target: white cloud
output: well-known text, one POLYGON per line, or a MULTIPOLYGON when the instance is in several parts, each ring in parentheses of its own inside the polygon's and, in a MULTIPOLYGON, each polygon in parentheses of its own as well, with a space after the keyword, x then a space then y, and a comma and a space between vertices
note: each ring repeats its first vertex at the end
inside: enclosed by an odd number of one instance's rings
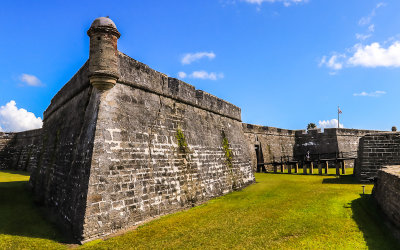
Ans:
POLYGON ((306 3, 309 1, 307 0, 241 0, 243 1, 251 4, 255 4, 260 5, 264 3, 264 2, 269 3, 282 2, 285 7, 287 7, 293 4, 306 3))
POLYGON ((364 92, 358 93, 354 93, 353 96, 358 96, 373 97, 379 97, 387 93, 384 91, 376 91, 368 93, 363 91, 364 92))
POLYGON ((348 63, 353 66, 374 67, 400 67, 400 42, 396 40, 393 44, 386 48, 382 47, 379 43, 375 42, 370 45, 366 45, 364 46, 359 44, 355 46, 356 52, 348 59, 348 63))
POLYGON ((189 76, 192 78, 198 79, 202 79, 215 80, 220 79, 224 77, 224 75, 223 73, 219 73, 211 72, 209 73, 205 71, 195 71, 189 76))
POLYGON ((323 56, 319 63, 319 66, 325 66, 333 70, 340 70, 345 67, 366 67, 370 68, 381 67, 400 67, 400 39, 399 41, 395 41, 390 45, 385 47, 377 42, 372 43, 369 45, 355 44, 352 49, 347 50, 347 54, 339 54, 335 52, 330 58, 323 56))
POLYGON ((211 60, 215 58, 216 57, 215 53, 211 52, 198 52, 196 53, 188 53, 183 56, 181 60, 181 62, 183 65, 188 64, 190 64, 195 61, 199 60, 203 58, 208 58, 211 60))
MULTIPOLYGON (((321 128, 337 128, 338 126, 338 120, 336 119, 333 119, 329 120, 325 120, 321 121, 321 120, 317 123, 319 124, 318 127, 321 128)), ((344 128, 344 125, 343 124, 339 124, 340 128, 344 128)))
POLYGON ((26 74, 25 73, 20 76, 20 80, 30 86, 43 86, 42 82, 35 76, 34 75, 26 74))
POLYGON ((41 128, 42 126, 42 120, 40 117, 36 117, 33 113, 21 108, 18 109, 14 100, 12 100, 4 106, 0 106, 0 128, 2 131, 13 132, 17 132, 34 129, 41 128))
POLYGON ((186 78, 187 74, 184 72, 178 72, 178 78, 182 79, 186 78))

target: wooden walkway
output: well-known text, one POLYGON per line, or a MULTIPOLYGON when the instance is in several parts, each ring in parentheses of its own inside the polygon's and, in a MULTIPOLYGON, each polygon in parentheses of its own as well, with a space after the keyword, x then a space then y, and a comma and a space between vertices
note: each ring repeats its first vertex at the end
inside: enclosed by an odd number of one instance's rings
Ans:
POLYGON ((336 170, 336 175, 346 175, 346 161, 352 160, 354 161, 357 157, 357 151, 352 151, 350 152, 343 152, 324 154, 311 154, 292 156, 283 156, 278 160, 274 158, 272 162, 257 163, 257 168, 259 172, 267 172, 265 166, 268 165, 273 166, 273 172, 276 173, 280 172, 284 173, 287 167, 288 174, 294 173, 298 173, 299 167, 303 169, 303 174, 314 174, 314 166, 318 169, 318 175, 328 174, 329 163, 334 163, 336 170))

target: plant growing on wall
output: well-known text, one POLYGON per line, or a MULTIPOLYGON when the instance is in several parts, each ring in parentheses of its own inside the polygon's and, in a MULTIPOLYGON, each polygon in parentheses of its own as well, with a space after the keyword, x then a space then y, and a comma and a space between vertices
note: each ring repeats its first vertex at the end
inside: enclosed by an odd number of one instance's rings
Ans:
POLYGON ((185 136, 180 128, 178 126, 176 133, 176 138, 178 142, 178 147, 180 151, 180 152, 185 153, 189 152, 188 151, 188 144, 187 144, 185 136))
POLYGON ((233 158, 232 149, 231 151, 229 143, 228 139, 227 139, 224 131, 222 131, 222 138, 223 136, 222 142, 222 146, 224 151, 225 159, 226 162, 229 167, 232 168, 232 156, 233 158))

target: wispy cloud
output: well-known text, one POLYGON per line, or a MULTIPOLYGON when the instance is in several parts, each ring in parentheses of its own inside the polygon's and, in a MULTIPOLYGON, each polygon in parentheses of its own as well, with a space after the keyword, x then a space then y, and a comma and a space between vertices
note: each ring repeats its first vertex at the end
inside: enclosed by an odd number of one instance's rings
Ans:
POLYGON ((334 72, 329 72, 329 74, 334 75, 338 71, 346 67, 400 67, 400 39, 395 40, 391 40, 392 44, 388 45, 388 42, 384 42, 382 46, 379 42, 375 42, 365 45, 363 43, 372 36, 375 31, 375 24, 370 23, 375 15, 378 9, 387 5, 381 1, 373 8, 369 15, 361 18, 358 23, 361 26, 367 26, 365 33, 356 33, 355 36, 359 42, 349 49, 346 49, 344 53, 332 52, 330 56, 323 56, 319 63, 319 66, 325 66, 334 72))
MULTIPOLYGON (((321 128, 337 128, 338 126, 338 120, 336 119, 333 119, 329 120, 323 120, 318 122, 318 126, 316 127, 321 128)), ((340 123, 339 126, 340 128, 344 128, 344 125, 340 123)))
POLYGON ((339 70, 343 68, 343 64, 342 60, 346 57, 344 54, 338 54, 336 53, 329 58, 326 57, 328 56, 323 56, 321 60, 320 61, 319 66, 325 66, 333 70, 339 70))
POLYGON ((0 131, 11 132, 17 132, 34 129, 42 127, 42 120, 40 117, 36 117, 35 114, 24 109, 16 107, 16 101, 12 100, 5 105, 0 107, 0 131))
POLYGON ((369 33, 370 34, 364 34, 356 33, 355 35, 357 40, 358 40, 362 41, 367 39, 371 37, 373 35, 369 33))
POLYGON ((211 60, 215 58, 216 57, 215 53, 211 52, 197 52, 195 53, 188 53, 183 56, 181 60, 181 62, 183 65, 187 64, 191 64, 191 63, 199 60, 203 58, 207 58, 211 60))
POLYGON ((178 72, 178 78, 182 79, 186 78, 187 74, 184 72, 178 72))
POLYGON ((306 3, 309 1, 307 0, 241 0, 243 1, 252 4, 260 5, 264 3, 272 3, 279 2, 283 3, 283 5, 287 7, 292 5, 293 4, 306 3))
POLYGON ((377 9, 378 9, 382 7, 386 6, 386 4, 382 2, 381 2, 377 4, 370 13, 370 14, 366 16, 361 18, 358 23, 361 26, 367 25, 371 23, 371 21, 376 14, 377 9))
POLYGON ((379 97, 387 93, 384 91, 379 91, 369 92, 369 93, 362 91, 364 92, 358 93, 354 93, 353 96, 357 96, 370 97, 379 97))
POLYGON ((40 86, 44 86, 42 82, 34 75, 32 75, 24 73, 25 74, 21 74, 19 78, 22 82, 29 86, 33 86, 37 87, 40 86))
POLYGON ((184 72, 178 72, 178 78, 183 79, 187 77, 195 79, 212 80, 216 80, 224 78, 224 74, 222 73, 209 72, 205 71, 201 70, 203 71, 194 71, 190 74, 189 75, 184 72))

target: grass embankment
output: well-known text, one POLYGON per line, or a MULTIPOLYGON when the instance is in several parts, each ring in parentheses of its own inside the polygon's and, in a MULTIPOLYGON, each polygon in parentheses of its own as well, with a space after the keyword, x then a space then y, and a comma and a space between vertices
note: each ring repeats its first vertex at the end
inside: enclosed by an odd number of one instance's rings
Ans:
POLYGON ((61 235, 42 217, 38 208, 34 205, 33 200, 26 186, 30 176, 26 172, 8 171, 0 171, 0 249, 23 249, 34 248, 41 249, 45 248, 52 249, 67 247, 57 242, 62 241, 61 235))
MULTIPOLYGON (((256 174, 257 183, 241 191, 231 193, 189 210, 162 217, 123 235, 111 238, 105 241, 97 240, 80 247, 87 248, 102 248, 106 249, 123 248, 277 248, 285 249, 302 248, 322 248, 351 249, 359 248, 400 249, 398 245, 384 226, 378 212, 370 198, 372 185, 366 185, 366 196, 360 196, 362 189, 361 184, 356 184, 351 176, 343 176, 339 178, 332 176, 273 174, 256 174)), ((23 188, 24 183, 5 180, 9 173, 0 173, 0 199, 0 249, 31 246, 41 248, 47 247, 61 248, 66 246, 59 243, 61 236, 54 234, 54 229, 42 220, 33 206, 29 197, 23 188), (4 195, 6 187, 10 195, 4 195), (27 215, 21 217, 21 212, 27 215)))

